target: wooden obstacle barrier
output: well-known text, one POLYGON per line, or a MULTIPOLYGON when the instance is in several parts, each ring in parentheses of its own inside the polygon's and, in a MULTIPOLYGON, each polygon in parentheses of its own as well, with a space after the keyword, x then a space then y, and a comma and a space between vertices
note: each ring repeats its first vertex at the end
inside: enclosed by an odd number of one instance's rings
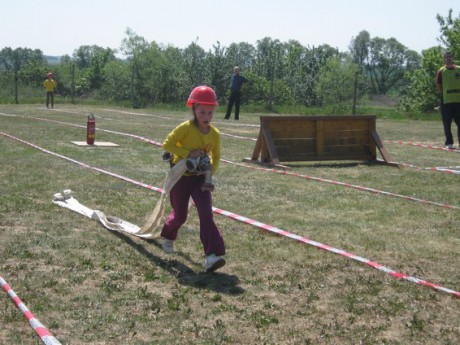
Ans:
POLYGON ((372 162, 377 162, 376 149, 377 147, 383 159, 382 163, 393 165, 388 153, 385 149, 376 131, 376 117, 372 115, 354 115, 352 116, 261 116, 260 132, 251 158, 245 158, 244 161, 283 167, 281 162, 358 160, 372 162))

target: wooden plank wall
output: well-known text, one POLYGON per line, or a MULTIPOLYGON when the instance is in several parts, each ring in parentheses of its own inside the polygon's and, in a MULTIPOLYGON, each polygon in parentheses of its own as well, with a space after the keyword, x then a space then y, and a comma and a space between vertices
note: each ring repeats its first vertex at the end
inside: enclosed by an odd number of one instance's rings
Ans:
POLYGON ((375 130, 375 116, 370 115, 364 116, 261 116, 261 136, 265 139, 261 142, 262 160, 266 161, 268 157, 263 157, 268 153, 272 161, 276 164, 280 162, 336 160, 376 160, 376 146, 372 134, 375 130))

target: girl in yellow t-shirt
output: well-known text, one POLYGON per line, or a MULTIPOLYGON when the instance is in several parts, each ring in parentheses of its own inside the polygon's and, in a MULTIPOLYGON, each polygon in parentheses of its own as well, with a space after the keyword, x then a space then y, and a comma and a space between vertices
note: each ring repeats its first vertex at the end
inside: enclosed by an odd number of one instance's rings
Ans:
MULTIPOLYGON (((206 183, 205 174, 189 172, 184 174, 175 184, 170 193, 170 200, 173 210, 169 215, 163 227, 161 234, 163 238, 162 247, 166 253, 172 253, 179 228, 185 223, 188 213, 188 204, 191 196, 197 209, 200 221, 200 236, 206 258, 205 263, 205 270, 211 272, 225 265, 225 246, 223 238, 213 219, 212 202, 212 193, 214 186, 210 183, 206 183)), ((176 127, 167 137, 163 144, 163 149, 172 154, 171 164, 175 164, 185 159, 198 162, 202 159, 206 161, 212 174, 218 168, 220 160, 220 132, 211 123, 217 103, 217 99, 213 89, 206 86, 200 86, 193 89, 187 102, 187 106, 191 108, 193 115, 193 119, 185 122, 176 127)))

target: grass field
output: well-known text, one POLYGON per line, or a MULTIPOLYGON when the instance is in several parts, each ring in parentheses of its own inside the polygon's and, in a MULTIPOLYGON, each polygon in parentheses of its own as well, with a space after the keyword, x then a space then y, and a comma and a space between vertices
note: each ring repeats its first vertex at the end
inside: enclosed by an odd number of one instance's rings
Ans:
MULTIPOLYGON (((460 344, 460 299, 450 294, 392 276, 358 261, 265 231, 257 227, 216 214, 216 222, 223 233, 227 248, 227 265, 215 274, 203 273, 204 256, 199 238, 197 213, 192 207, 187 222, 179 232, 175 254, 165 255, 157 242, 107 230, 97 222, 52 204, 53 194, 69 188, 81 203, 139 225, 143 224, 159 197, 158 193, 135 184, 78 165, 0 134, 0 274, 37 318, 62 344, 438 344, 460 344)), ((292 164, 290 176, 223 162, 215 177, 214 206, 286 231, 361 256, 396 271, 460 292, 460 175, 427 168, 440 167, 460 171, 460 151, 430 150, 429 145, 442 147, 444 142, 441 121, 390 120, 378 119, 377 130, 393 160, 406 165, 401 168, 358 162, 309 162, 292 164), (380 193, 346 186, 345 183, 384 192, 380 193)), ((161 147, 119 133, 126 133, 162 142, 169 131, 191 116, 186 110, 180 112, 63 105, 48 111, 41 105, 0 105, 0 131, 66 157, 156 187, 163 187, 169 166, 161 161, 161 147), (96 141, 115 142, 119 147, 78 147, 70 141, 85 141, 86 115, 91 112, 97 117, 96 141)), ((260 114, 241 114, 240 121, 223 121, 223 113, 217 112, 213 122, 222 132, 222 159, 237 163, 252 154, 256 142, 239 137, 257 138, 260 114)), ((0 296, 0 344, 41 344, 40 339, 6 293, 0 296)))

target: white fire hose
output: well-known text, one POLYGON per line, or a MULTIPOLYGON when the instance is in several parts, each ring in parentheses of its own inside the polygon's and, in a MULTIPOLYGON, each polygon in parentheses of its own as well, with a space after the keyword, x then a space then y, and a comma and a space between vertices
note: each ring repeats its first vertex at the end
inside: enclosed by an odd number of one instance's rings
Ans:
POLYGON ((125 232, 143 238, 155 239, 160 237, 162 219, 164 215, 166 200, 171 190, 187 169, 185 164, 185 160, 182 160, 170 169, 165 183, 165 187, 157 203, 145 224, 141 227, 114 216, 107 216, 101 211, 91 209, 81 203, 72 196, 72 191, 69 189, 64 190, 63 193, 56 193, 53 197, 53 203, 71 210, 87 217, 99 221, 106 229, 125 232))

